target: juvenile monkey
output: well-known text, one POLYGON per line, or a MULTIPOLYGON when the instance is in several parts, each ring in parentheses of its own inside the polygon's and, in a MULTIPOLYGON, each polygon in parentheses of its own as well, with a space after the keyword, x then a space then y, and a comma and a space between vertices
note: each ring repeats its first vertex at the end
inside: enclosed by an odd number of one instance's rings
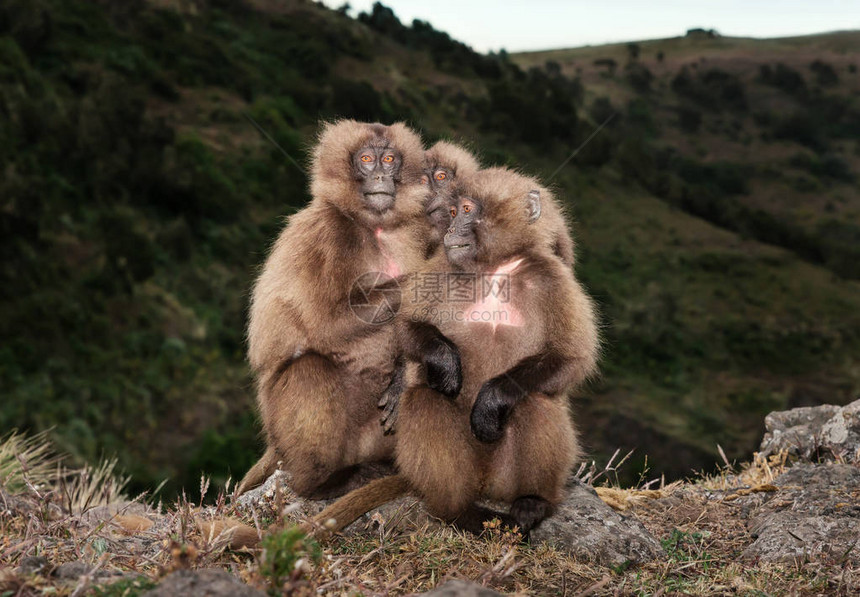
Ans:
MULTIPOLYGON (((480 164, 472 154, 462 147, 445 141, 440 141, 425 152, 425 162, 423 183, 428 184, 430 191, 425 211, 433 231, 430 246, 435 248, 437 242, 441 242, 449 223, 449 217, 446 203, 449 197, 452 186, 458 178, 468 177, 481 169, 480 164)), ((541 197, 542 215, 545 227, 550 231, 550 248, 568 267, 572 267, 574 262, 574 245, 564 212, 555 197, 545 188, 541 197)), ((502 167, 492 167, 487 169, 494 176, 510 180, 520 175, 512 170, 502 167)))
MULTIPOLYGON (((451 222, 450 204, 456 181, 455 177, 468 178, 477 172, 479 165, 473 156, 460 147, 446 142, 439 142, 425 153, 425 174, 429 182, 431 191, 425 212, 432 229, 429 246, 434 247, 441 243, 451 222)), ((505 167, 491 167, 481 171, 483 180, 493 179, 500 189, 507 185, 516 188, 526 184, 532 185, 531 191, 537 192, 538 201, 533 204, 535 209, 534 220, 540 219, 540 225, 533 228, 533 233, 540 229, 538 237, 547 249, 551 251, 573 275, 572 268, 574 264, 574 245, 564 210, 549 189, 544 187, 535 179, 505 167)), ((379 401, 379 406, 382 410, 381 422, 387 434, 395 433, 400 397, 406 384, 404 359, 401 355, 391 384, 379 401)), ((425 363, 425 367, 432 367, 432 363, 425 363)), ((434 254, 430 250, 428 259, 434 254)), ((434 389, 441 390, 438 384, 434 389)))
POLYGON ((400 473, 349 494, 322 513, 318 519, 334 518, 339 529, 366 511, 410 489, 421 497, 431 513, 476 531, 490 514, 474 505, 481 498, 511 503, 508 520, 527 532, 550 513, 561 498, 563 486, 579 451, 567 401, 568 392, 596 370, 598 339, 593 304, 551 247, 558 230, 551 221, 542 220, 542 189, 535 180, 509 171, 490 169, 458 181, 448 203, 451 224, 444 238, 444 253, 434 258, 415 280, 443 279, 448 291, 440 300, 405 291, 400 315, 401 347, 410 362, 420 363, 420 375, 410 375, 398 410, 396 463, 400 473))
POLYGON ((476 158, 468 151, 462 147, 445 141, 439 141, 424 153, 424 174, 422 178, 422 183, 428 185, 429 194, 425 208, 425 213, 432 228, 431 244, 434 248, 440 246, 449 224, 448 201, 451 187, 457 179, 470 176, 480 170, 480 165, 476 158))
POLYGON ((322 497, 344 492, 362 464, 393 458, 393 441, 382 434, 376 403, 391 380, 396 353, 393 325, 385 325, 397 309, 399 296, 391 282, 418 268, 424 258, 429 230, 424 213, 426 187, 421 185, 423 150, 420 138, 403 124, 387 126, 347 120, 325 125, 312 156, 310 204, 291 218, 276 242, 253 289, 248 330, 248 359, 257 376, 257 397, 268 450, 239 484, 237 495, 263 482, 275 469, 279 460, 292 477, 291 487, 301 496, 322 497))
MULTIPOLYGON (((481 167, 475 156, 463 147, 444 141, 439 141, 424 153, 423 173, 421 181, 427 188, 424 212, 430 227, 425 256, 428 260, 440 250, 444 236, 450 223, 449 203, 453 186, 457 179, 474 175, 481 167)), ((398 402, 404 388, 406 369, 403 355, 399 355, 391 383, 377 404, 382 410, 381 422, 386 434, 393 433, 396 420, 398 402)))

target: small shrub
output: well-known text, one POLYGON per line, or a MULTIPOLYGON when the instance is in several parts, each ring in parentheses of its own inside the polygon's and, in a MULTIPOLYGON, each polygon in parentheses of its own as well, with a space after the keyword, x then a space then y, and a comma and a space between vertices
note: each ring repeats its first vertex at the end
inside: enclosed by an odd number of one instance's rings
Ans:
POLYGON ((820 129, 815 117, 806 111, 799 111, 779 121, 775 127, 773 133, 775 138, 784 140, 793 141, 810 148, 819 151, 824 149, 825 144, 820 135, 820 129))
POLYGON ((839 78, 834 68, 829 64, 820 60, 816 60, 810 64, 810 70, 815 74, 817 83, 823 87, 833 86, 839 83, 839 78))
POLYGON ((598 67, 605 67, 606 69, 604 73, 611 77, 614 76, 616 70, 618 65, 614 59, 610 58, 603 58, 594 60, 593 64, 598 67))
POLYGON ((599 124, 607 120, 607 119, 618 111, 613 107, 609 98, 607 97, 598 97, 592 104, 589 112, 592 119, 595 123, 599 124))
POLYGON ((689 98, 707 109, 718 111, 724 109, 739 111, 745 110, 747 105, 743 83, 734 75, 720 69, 714 68, 694 74, 685 66, 672 81, 671 86, 673 91, 679 95, 689 98))
POLYGON ((628 55, 631 61, 637 60, 640 54, 640 46, 635 43, 628 43, 627 46, 628 55))
POLYGON ((694 133, 698 131, 702 122, 702 116, 700 112, 692 108, 685 106, 681 106, 678 110, 679 125, 682 130, 689 133, 694 133))
POLYGON ((269 534, 263 538, 262 545, 263 551, 259 561, 259 572, 270 584, 273 589, 278 589, 287 581, 301 574, 300 561, 304 559, 309 559, 314 563, 320 562, 322 558, 322 552, 318 543, 313 539, 308 537, 297 527, 290 527, 281 531, 269 534))
POLYGON ((650 70, 643 65, 637 62, 629 62, 625 68, 625 74, 632 87, 639 93, 646 93, 650 91, 652 82, 654 77, 650 70))
POLYGON ((836 155, 831 154, 827 154, 823 156, 811 155, 802 153, 794 156, 789 162, 792 167, 803 169, 820 178, 827 178, 838 181, 850 183, 854 180, 854 176, 849 165, 843 159, 836 155))
POLYGON ((774 68, 767 64, 760 67, 759 80, 763 83, 780 89, 786 93, 798 97, 805 97, 807 92, 806 82, 800 73, 782 63, 777 63, 774 68))

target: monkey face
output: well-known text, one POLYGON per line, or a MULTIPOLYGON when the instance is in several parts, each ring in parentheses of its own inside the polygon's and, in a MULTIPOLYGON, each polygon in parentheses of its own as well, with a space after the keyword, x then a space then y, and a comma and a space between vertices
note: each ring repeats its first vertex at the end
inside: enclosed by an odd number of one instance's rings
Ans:
POLYGON ((478 200, 466 197, 460 196, 449 203, 450 217, 450 225, 444 238, 444 246, 449 263, 456 267, 466 267, 474 263, 478 255, 478 237, 476 233, 477 225, 481 220, 482 206, 478 200))
POLYGON ((421 180, 422 184, 428 186, 428 192, 425 204, 425 214, 433 232, 431 241, 435 243, 441 242, 450 224, 451 220, 449 209, 450 188, 449 182, 453 177, 450 171, 444 168, 431 168, 424 171, 421 180))
POLYGON ((360 191, 367 207, 381 214, 393 207, 396 196, 396 183, 400 181, 400 172, 402 164, 402 157, 399 151, 389 145, 381 146, 368 145, 359 149, 352 155, 353 167, 356 180, 360 181, 360 191))

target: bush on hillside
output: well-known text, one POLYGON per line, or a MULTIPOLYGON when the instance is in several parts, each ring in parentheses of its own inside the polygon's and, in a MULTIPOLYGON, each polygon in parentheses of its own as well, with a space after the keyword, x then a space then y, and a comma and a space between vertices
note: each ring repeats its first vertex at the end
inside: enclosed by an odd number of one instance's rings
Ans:
POLYGON ((765 84, 779 89, 790 95, 801 98, 806 96, 807 92, 806 82, 801 74, 794 69, 782 63, 778 63, 773 67, 767 64, 761 66, 759 72, 759 81, 765 84))
POLYGON ((673 79, 671 85, 672 90, 679 95, 695 102, 701 107, 714 111, 726 110, 739 111, 745 110, 747 106, 746 96, 743 84, 737 76, 717 68, 693 72, 685 65, 673 79))

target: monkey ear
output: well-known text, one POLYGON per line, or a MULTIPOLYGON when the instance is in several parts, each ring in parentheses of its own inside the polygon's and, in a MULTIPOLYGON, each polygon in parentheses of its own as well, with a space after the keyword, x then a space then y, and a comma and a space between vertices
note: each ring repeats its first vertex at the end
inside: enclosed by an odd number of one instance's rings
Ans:
POLYGON ((528 194, 527 201, 528 223, 532 224, 539 219, 541 214, 540 191, 538 190, 531 190, 528 194))

